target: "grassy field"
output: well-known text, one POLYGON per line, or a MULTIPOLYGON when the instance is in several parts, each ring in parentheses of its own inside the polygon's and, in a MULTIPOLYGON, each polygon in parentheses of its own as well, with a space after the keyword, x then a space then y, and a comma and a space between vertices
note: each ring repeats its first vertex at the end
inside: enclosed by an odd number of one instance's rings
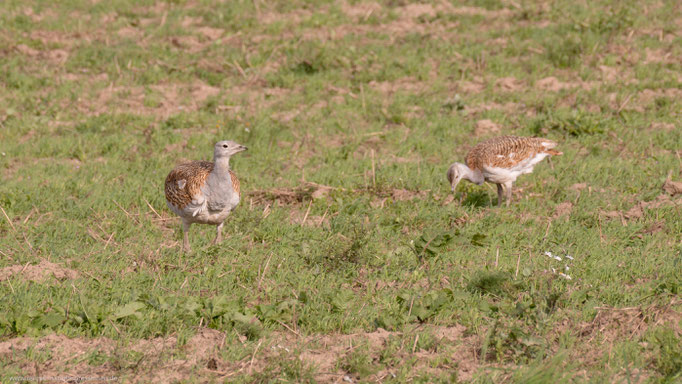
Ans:
POLYGON ((662 188, 667 178, 682 182, 682 6, 676 1, 574 1, 480 0, 407 2, 403 0, 357 1, 165 1, 7 0, 0 2, 0 346, 0 381, 15 383, 18 377, 70 376, 112 378, 119 382, 364 382, 669 383, 682 381, 682 197, 662 188), (232 139, 250 148, 230 162, 242 182, 242 202, 225 224, 223 245, 210 246, 215 227, 194 225, 190 237, 194 252, 182 254, 180 221, 167 209, 163 194, 164 177, 180 160, 210 159, 215 141, 232 139), (462 183, 453 196, 445 177, 446 168, 482 139, 503 134, 546 137, 559 142, 564 155, 541 163, 533 174, 520 177, 510 208, 497 208, 494 187, 462 183))

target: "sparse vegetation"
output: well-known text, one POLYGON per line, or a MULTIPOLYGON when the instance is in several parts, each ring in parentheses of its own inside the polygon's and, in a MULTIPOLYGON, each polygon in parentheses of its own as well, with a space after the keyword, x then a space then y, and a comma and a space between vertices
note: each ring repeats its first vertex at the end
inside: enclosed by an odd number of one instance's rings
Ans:
POLYGON ((682 378, 680 274, 682 255, 679 182, 682 177, 682 9, 676 1, 613 2, 467 0, 458 2, 362 1, 70 1, 0 1, 0 305, 0 382, 19 376, 116 376, 123 382, 419 382, 677 382, 682 378), (165 175, 180 159, 209 159, 214 142, 230 138, 251 148, 230 163, 242 182, 242 203, 225 224, 223 245, 209 246, 213 230, 192 227, 193 253, 181 254, 181 225, 165 206, 162 188, 165 175), (445 179, 446 167, 483 138, 502 134, 539 135, 558 141, 564 155, 538 165, 534 173, 520 179, 510 208, 493 208, 494 190, 462 184, 453 196, 445 179))

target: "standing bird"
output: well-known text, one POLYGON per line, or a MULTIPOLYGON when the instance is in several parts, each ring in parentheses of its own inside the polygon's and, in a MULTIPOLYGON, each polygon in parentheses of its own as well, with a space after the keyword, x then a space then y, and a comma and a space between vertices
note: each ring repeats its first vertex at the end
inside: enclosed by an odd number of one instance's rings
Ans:
POLYGON ((236 175, 229 169, 229 160, 232 155, 247 150, 247 147, 232 141, 220 141, 215 144, 214 151, 214 162, 202 161, 194 161, 178 165, 168 175, 165 181, 165 195, 168 207, 183 220, 183 250, 190 252, 190 246, 188 235, 191 224, 196 223, 217 225, 216 237, 212 244, 217 244, 221 242, 222 238, 221 232, 224 221, 240 201, 240 185, 236 175))
POLYGON ((502 204, 503 194, 503 186, 506 193, 506 205, 509 206, 512 194, 512 185, 520 174, 532 173, 534 166, 549 155, 562 155, 562 153, 553 149, 557 146, 556 142, 547 139, 509 136, 502 136, 489 139, 476 145, 466 156, 466 164, 453 163, 447 171, 447 176, 453 192, 461 179, 465 179, 480 186, 485 181, 497 184, 498 198, 498 206, 502 204))

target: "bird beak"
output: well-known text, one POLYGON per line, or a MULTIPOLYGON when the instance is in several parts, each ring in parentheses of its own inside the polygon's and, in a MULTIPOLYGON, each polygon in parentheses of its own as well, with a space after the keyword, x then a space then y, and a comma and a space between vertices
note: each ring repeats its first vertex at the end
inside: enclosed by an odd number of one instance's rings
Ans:
POLYGON ((457 186, 461 179, 462 178, 456 178, 451 181, 451 189, 453 193, 454 193, 457 186))
POLYGON ((241 151, 245 151, 248 150, 248 147, 241 145, 240 147, 241 151))

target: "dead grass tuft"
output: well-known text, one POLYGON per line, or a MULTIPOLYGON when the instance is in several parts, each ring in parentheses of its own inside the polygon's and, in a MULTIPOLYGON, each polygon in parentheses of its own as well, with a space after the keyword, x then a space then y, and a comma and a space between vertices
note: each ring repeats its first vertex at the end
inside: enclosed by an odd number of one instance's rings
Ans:
POLYGON ((337 188, 331 187, 310 182, 306 182, 302 185, 294 188, 278 188, 263 190, 256 190, 248 192, 248 197, 252 199, 253 203, 257 205, 274 204, 281 206, 299 204, 305 201, 322 198, 327 196, 329 192, 337 188))

